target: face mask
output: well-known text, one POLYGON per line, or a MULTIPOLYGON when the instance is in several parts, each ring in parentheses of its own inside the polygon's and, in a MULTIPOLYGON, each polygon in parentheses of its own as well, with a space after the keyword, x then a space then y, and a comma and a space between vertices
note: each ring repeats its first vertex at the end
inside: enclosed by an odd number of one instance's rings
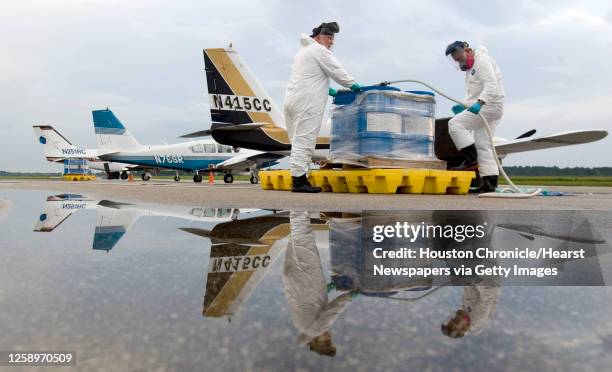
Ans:
POLYGON ((474 58, 473 54, 467 54, 466 57, 466 61, 460 67, 461 71, 465 71, 469 70, 473 67, 474 63, 474 58))

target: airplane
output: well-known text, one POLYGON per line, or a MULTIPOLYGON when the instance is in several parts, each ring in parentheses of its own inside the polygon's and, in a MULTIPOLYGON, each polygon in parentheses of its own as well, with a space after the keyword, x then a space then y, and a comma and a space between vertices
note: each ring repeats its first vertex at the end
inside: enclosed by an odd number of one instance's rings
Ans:
POLYGON ((51 162, 62 163, 66 159, 70 159, 74 158, 81 159, 87 159, 89 164, 90 169, 93 169, 106 172, 108 179, 128 179, 128 171, 133 170, 133 165, 116 162, 104 161, 98 157, 98 151, 95 149, 83 149, 72 144, 62 135, 50 125, 35 125, 33 128, 38 140, 43 146, 43 153, 47 160, 51 162))
MULTIPOLYGON (((224 183, 232 183, 234 179, 233 172, 250 172, 250 182, 254 184, 258 183, 258 170, 263 167, 269 167, 276 164, 285 155, 265 153, 256 150, 244 149, 219 144, 212 139, 199 140, 166 145, 141 145, 130 133, 114 114, 111 110, 107 108, 102 110, 94 110, 92 114, 99 155, 102 160, 138 165, 143 168, 171 169, 176 171, 175 181, 180 181, 179 171, 194 172, 193 181, 197 183, 202 182, 202 177, 198 172, 206 170, 225 173, 224 178, 224 183)), ((152 175, 146 170, 142 175, 143 181, 148 181, 152 175)))
POLYGON ((195 221, 214 224, 236 221, 240 215, 245 216, 260 210, 254 209, 222 208, 215 208, 192 206, 123 203, 106 200, 95 200, 79 194, 58 194, 47 197, 43 211, 37 220, 33 232, 52 232, 57 228, 74 213, 84 210, 96 210, 96 222, 92 246, 92 250, 103 250, 108 252, 113 249, 134 223, 141 217, 148 216, 171 217, 191 221, 195 221))
MULTIPOLYGON (((225 48, 204 49, 203 53, 212 122, 210 129, 198 131, 180 136, 185 139, 211 135, 218 143, 230 146, 234 146, 289 156, 291 146, 282 114, 271 98, 237 51, 231 47, 225 48)), ((532 129, 512 140, 497 137, 493 139, 500 160, 513 153, 595 142, 606 137, 609 131, 602 129, 589 129, 564 132, 540 137, 532 137, 537 131, 532 129)), ((451 117, 436 118, 435 127, 435 151, 439 158, 446 161, 449 167, 463 159, 448 136, 448 121, 451 117)), ((320 135, 317 139, 313 161, 327 160, 329 156, 331 119, 322 124, 320 135)))
MULTIPOLYGON (((204 317, 225 318, 230 319, 237 314, 241 306, 249 299, 280 255, 284 252, 288 242, 290 233, 290 225, 289 214, 286 210, 272 213, 217 224, 210 230, 198 228, 179 228, 184 231, 210 240, 211 244, 210 256, 207 273, 202 313, 204 317)), ((315 232, 326 232, 325 222, 313 216, 310 224, 315 232)))

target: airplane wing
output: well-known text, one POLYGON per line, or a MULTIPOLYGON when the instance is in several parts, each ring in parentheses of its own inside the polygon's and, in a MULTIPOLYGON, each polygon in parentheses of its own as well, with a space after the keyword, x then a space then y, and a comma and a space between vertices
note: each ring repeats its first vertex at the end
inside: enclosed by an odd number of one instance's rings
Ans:
POLYGON ((247 170, 255 164, 258 168, 264 166, 270 166, 276 164, 278 159, 285 157, 282 155, 251 150, 242 149, 239 154, 216 165, 216 169, 220 169, 247 170))
MULTIPOLYGON (((224 125, 215 129, 215 130, 222 131, 246 131, 268 126, 270 126, 270 123, 261 122, 251 123, 242 124, 238 125, 231 123, 218 122, 214 122, 211 124, 224 125)), ((179 136, 179 138, 192 138, 208 136, 212 135, 212 129, 203 130, 194 132, 179 136)))
POLYGON ((211 134, 211 130, 209 129, 205 130, 203 130, 190 133, 179 136, 179 138, 193 138, 209 136, 211 134))
POLYGON ((500 144, 495 146, 498 155, 503 156, 513 153, 560 147, 572 145, 583 144, 597 141, 606 137, 609 131, 601 129, 597 130, 585 130, 565 132, 542 137, 528 138, 518 139, 500 144))

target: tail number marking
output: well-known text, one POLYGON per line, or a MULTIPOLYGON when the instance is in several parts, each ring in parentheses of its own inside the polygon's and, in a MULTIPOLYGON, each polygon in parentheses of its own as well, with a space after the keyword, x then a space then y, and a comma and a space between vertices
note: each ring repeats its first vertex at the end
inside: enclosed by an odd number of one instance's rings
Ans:
POLYGON ((217 110, 234 111, 263 112, 271 112, 271 104, 270 100, 256 97, 231 95, 215 94, 210 94, 209 96, 211 109, 217 110))
POLYGON ((248 271, 254 271, 260 268, 266 268, 270 263, 271 257, 265 254, 263 255, 251 255, 241 256, 219 257, 212 259, 209 264, 209 273, 233 272, 248 271))
POLYGON ((154 155, 155 162, 158 164, 171 163, 184 163, 183 157, 180 155, 154 155))

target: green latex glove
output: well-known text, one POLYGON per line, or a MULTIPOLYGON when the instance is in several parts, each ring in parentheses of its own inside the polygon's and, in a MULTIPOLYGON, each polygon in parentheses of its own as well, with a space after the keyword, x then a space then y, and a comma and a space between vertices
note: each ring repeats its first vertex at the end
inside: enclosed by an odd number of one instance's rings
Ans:
POLYGON ((351 85, 350 89, 357 92, 361 91, 363 87, 358 83, 353 83, 355 84, 351 85))
POLYGON ((459 104, 455 105, 452 108, 453 113, 456 115, 465 110, 467 108, 463 105, 459 104))
POLYGON ((338 93, 336 89, 330 87, 328 91, 328 95, 334 97, 338 94, 336 93, 338 93))

